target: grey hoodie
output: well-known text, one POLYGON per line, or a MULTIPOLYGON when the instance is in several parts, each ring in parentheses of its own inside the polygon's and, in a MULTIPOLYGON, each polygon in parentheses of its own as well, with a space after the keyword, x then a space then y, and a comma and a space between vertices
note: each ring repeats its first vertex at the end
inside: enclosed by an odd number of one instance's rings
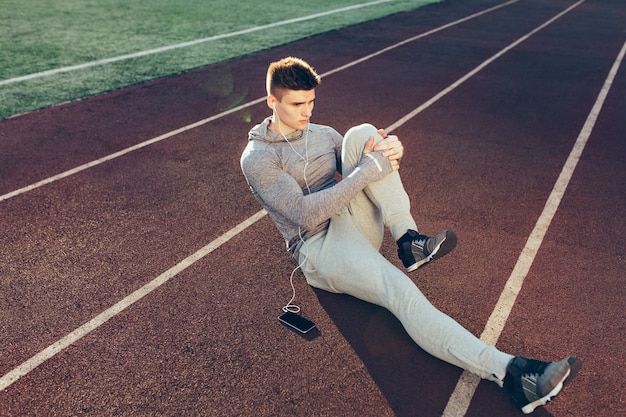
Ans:
POLYGON ((337 173, 341 174, 341 150, 343 138, 337 131, 329 127, 310 123, 304 131, 296 131, 284 137, 274 132, 268 127, 271 119, 267 118, 260 124, 252 128, 249 133, 249 141, 241 157, 241 168, 254 196, 267 211, 285 240, 287 247, 297 259, 299 250, 303 240, 326 229, 331 218, 350 202, 353 197, 371 182, 377 180, 393 171, 389 159, 382 156, 382 152, 372 152, 363 156, 357 168, 349 175, 337 182, 337 173))

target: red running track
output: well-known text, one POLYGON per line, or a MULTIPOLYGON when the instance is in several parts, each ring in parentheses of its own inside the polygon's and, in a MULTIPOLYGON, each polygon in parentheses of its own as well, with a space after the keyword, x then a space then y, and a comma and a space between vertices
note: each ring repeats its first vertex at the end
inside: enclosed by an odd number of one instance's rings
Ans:
MULTIPOLYGON (((447 2, 329 33, 220 64, 0 122, 0 291, 0 416, 74 415, 331 416, 442 416, 462 372, 422 352, 387 311, 352 298, 313 290, 296 274, 297 302, 319 331, 305 339, 281 326, 275 318, 291 295, 288 276, 294 266, 268 217, 252 218, 260 209, 245 185, 238 163, 250 127, 269 113, 263 102, 211 119, 236 103, 262 99, 266 64, 285 55, 300 55, 326 76, 318 90, 314 120, 344 130, 362 121, 393 129, 406 146, 401 171, 420 229, 430 234, 449 227, 459 235, 459 246, 450 255, 410 276, 435 305, 480 336, 519 260, 529 259, 523 249, 623 47, 626 17, 623 5, 611 0, 498 2, 493 0, 447 2), (395 45, 391 49, 334 73, 329 72, 395 45), (401 124, 395 122, 426 103, 425 108, 401 124), (39 186, 32 186, 62 173, 72 174, 39 186), (124 154, 109 160, 100 159, 124 150, 124 154), (169 133, 202 120, 200 125, 169 133)), ((503 351, 551 360, 573 353, 582 358, 585 366, 575 381, 553 403, 534 412, 540 416, 616 416, 626 414, 623 385, 626 354, 624 254, 626 159, 626 73, 619 67, 609 88, 585 147, 539 246, 496 344, 503 351)), ((481 381, 466 412, 467 416, 521 416, 496 384, 481 381)), ((387 241, 382 252, 399 265, 393 242, 387 241)))

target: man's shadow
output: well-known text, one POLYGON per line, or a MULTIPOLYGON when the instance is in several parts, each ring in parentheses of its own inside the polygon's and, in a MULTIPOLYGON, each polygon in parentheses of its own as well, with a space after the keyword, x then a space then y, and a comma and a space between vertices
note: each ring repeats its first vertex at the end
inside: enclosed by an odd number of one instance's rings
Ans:
MULTIPOLYGON (((434 357, 423 350, 411 339, 399 321, 386 309, 357 299, 348 295, 331 293, 313 288, 320 303, 366 367, 372 378, 387 400, 389 405, 397 417, 440 417, 454 390, 462 370, 434 357)), ((505 392, 495 384, 490 382, 481 382, 472 401, 475 410, 480 410, 479 414, 469 412, 466 416, 522 416, 521 412, 510 400, 505 392)), ((534 414, 545 417, 553 416, 544 408, 539 408, 534 414)))
POLYGON ((339 330, 360 358, 391 407, 397 416, 441 416, 446 403, 462 371, 433 357, 416 345, 406 332, 399 321, 387 310, 347 295, 330 293, 322 290, 313 289, 319 301, 339 330))

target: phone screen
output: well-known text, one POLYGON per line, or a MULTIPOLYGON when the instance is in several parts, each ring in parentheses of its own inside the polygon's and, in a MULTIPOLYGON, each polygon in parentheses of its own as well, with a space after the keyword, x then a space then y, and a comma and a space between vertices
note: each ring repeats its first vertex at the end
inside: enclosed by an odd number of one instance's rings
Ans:
POLYGON ((313 322, 303 317, 298 314, 291 312, 285 312, 278 317, 279 321, 297 330, 302 333, 306 333, 312 329, 316 326, 313 322))

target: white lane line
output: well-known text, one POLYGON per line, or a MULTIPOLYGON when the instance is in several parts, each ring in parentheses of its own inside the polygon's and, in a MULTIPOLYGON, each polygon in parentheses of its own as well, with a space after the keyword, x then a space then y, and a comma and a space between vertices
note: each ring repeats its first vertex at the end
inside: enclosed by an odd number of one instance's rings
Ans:
POLYGON ((511 0, 484 10, 454 21, 431 30, 407 39, 363 57, 328 72, 323 75, 326 76, 339 72, 373 58, 377 56, 397 48, 401 46, 441 31, 483 15, 487 14, 496 10, 518 2, 520 0, 511 0))
POLYGON ((210 122, 216 120, 245 108, 259 103, 265 100, 265 96, 258 99, 236 107, 210 117, 172 131, 111 154, 101 158, 97 159, 37 182, 5 194, 0 196, 0 202, 35 189, 45 185, 70 176, 132 152, 201 126, 210 122))
MULTIPOLYGON (((195 253, 191 255, 153 280, 100 314, 43 350, 0 378, 0 393, 8 387, 41 364, 97 328, 116 315, 123 311, 131 305, 168 281, 176 275, 226 242, 256 222, 267 214, 266 210, 261 210, 254 215, 195 253)), ((134 146, 109 156, 77 168, 80 170, 73 172, 67 171, 68 174, 60 178, 68 176, 103 162, 164 139, 173 135, 199 126, 222 116, 217 115, 161 136, 134 146)), ((242 105, 222 114, 228 114, 255 103, 264 102, 265 96, 250 103, 242 105)), ((399 126, 409 120, 404 118, 402 123, 395 122, 394 126, 399 126)), ((519 0, 515 0, 506 4, 511 4, 519 0)), ((465 19, 460 19, 459 23, 465 19)))
POLYGON ((166 46, 138 52, 94 61, 81 64, 54 69, 17 77, 0 81, 0 86, 42 77, 94 67, 155 54, 188 47, 209 42, 252 33, 259 31, 323 17, 356 9, 393 1, 394 0, 378 0, 372 2, 354 5, 301 17, 280 21, 265 25, 252 27, 247 29, 176 44, 166 46))
POLYGON ((406 115, 405 117, 389 127, 389 132, 390 131, 405 123, 406 121, 411 119, 456 88, 490 64, 515 47, 555 21, 585 1, 586 0, 581 0, 576 3, 547 21, 501 50, 459 79, 454 83, 414 110, 406 115))
MULTIPOLYGON (((202 120, 156 137, 106 156, 55 175, 0 196, 0 202, 4 201, 16 196, 33 190, 56 181, 70 176, 145 147, 198 127, 264 101, 266 97, 262 97, 202 120)), ((457 25, 466 21, 491 12, 519 1, 520 0, 513 0, 490 8, 447 24, 427 32, 385 48, 343 66, 327 72, 320 76, 325 77, 371 59, 381 54, 444 29, 457 25)))
POLYGON ((261 210, 254 215, 239 224, 210 243, 129 295, 109 308, 43 350, 0 378, 0 392, 4 390, 25 375, 47 360, 68 347, 105 323, 110 319, 164 284, 172 278, 225 243, 262 218, 267 214, 265 210, 261 210))
MULTIPOLYGON (((481 340, 491 345, 495 345, 503 329, 524 281, 535 258, 560 203, 594 127, 599 114, 626 52, 626 41, 623 45, 607 77, 579 135, 568 157, 539 218, 524 247, 481 336, 481 340)), ((480 381, 478 377, 465 371, 458 382, 443 413, 442 417, 460 417, 465 416, 475 391, 480 381)))

